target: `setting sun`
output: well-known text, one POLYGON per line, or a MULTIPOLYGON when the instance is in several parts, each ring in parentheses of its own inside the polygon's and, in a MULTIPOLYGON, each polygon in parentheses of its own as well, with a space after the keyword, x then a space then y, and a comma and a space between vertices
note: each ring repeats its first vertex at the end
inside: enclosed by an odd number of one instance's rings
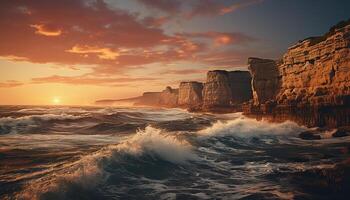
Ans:
POLYGON ((61 101, 60 97, 53 97, 52 102, 52 103, 56 105, 61 103, 61 101))

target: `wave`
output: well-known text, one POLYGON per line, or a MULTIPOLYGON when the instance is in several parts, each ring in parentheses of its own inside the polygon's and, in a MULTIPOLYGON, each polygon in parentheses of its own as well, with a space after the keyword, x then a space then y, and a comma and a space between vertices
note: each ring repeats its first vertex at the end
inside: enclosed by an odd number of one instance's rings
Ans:
POLYGON ((244 117, 239 117, 239 118, 223 122, 224 121, 218 121, 211 126, 198 132, 199 135, 203 137, 218 136, 226 136, 231 135, 241 137, 252 137, 262 135, 288 135, 293 133, 297 133, 303 130, 306 130, 306 128, 300 126, 293 122, 288 121, 281 123, 272 123, 265 121, 257 121, 257 120, 244 117))
POLYGON ((145 152, 158 156, 163 159, 175 163, 184 163, 190 160, 195 160, 197 159, 196 155, 192 151, 192 146, 185 140, 180 139, 174 135, 170 135, 163 133, 161 129, 154 128, 148 125, 144 130, 140 130, 134 135, 130 138, 117 146, 117 151, 128 153, 134 155, 139 155, 145 152))
MULTIPOLYGON (((129 155, 137 159, 149 159, 149 156, 155 159, 159 159, 177 165, 186 165, 188 161, 194 161, 199 159, 193 151, 193 147, 185 140, 181 139, 175 135, 171 135, 163 130, 149 126, 142 130, 138 130, 135 135, 126 137, 118 144, 106 146, 100 150, 85 156, 74 162, 63 164, 58 168, 54 169, 47 175, 28 183, 23 191, 15 195, 18 199, 64 199, 66 191, 70 188, 80 189, 86 191, 91 191, 98 184, 106 180, 110 175, 105 169, 111 166, 123 168, 123 165, 132 165, 132 160, 126 159, 129 155), (112 163, 120 163, 115 165, 112 163)), ((145 160, 141 162, 154 162, 151 160, 145 160)), ((131 172, 122 172, 126 175, 131 172)))
POLYGON ((32 115, 15 118, 13 117, 6 117, 0 118, 0 134, 19 133, 27 130, 31 128, 35 128, 35 127, 39 126, 40 122, 45 122, 53 120, 73 120, 81 118, 81 116, 72 115, 66 114, 44 114, 42 115, 32 115))

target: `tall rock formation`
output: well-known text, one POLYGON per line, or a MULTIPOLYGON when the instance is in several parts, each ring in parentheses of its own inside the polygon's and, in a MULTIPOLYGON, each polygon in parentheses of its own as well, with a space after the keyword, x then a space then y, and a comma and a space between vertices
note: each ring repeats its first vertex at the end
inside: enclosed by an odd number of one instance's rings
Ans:
POLYGON ((181 82, 179 87, 178 98, 178 105, 181 107, 196 107, 201 105, 202 103, 202 96, 203 84, 199 82, 192 81, 190 82, 181 82))
POLYGON ((229 83, 231 90, 232 97, 231 98, 231 104, 235 105, 236 104, 240 104, 249 100, 252 99, 251 74, 247 71, 230 71, 229 74, 229 83))
POLYGON ((279 70, 277 64, 274 60, 267 59, 253 58, 248 58, 248 69, 250 70, 252 77, 253 100, 255 105, 259 104, 264 103, 269 100, 274 99, 278 93, 280 89, 280 75, 279 70))
POLYGON ((229 74, 227 71, 221 70, 216 70, 212 71, 207 72, 207 78, 203 91, 203 106, 207 108, 214 107, 226 107, 230 105, 230 103, 232 96, 232 92, 230 87, 229 78, 229 74))
POLYGON ((253 77, 252 82, 254 101, 253 107, 246 107, 246 112, 250 113, 257 112, 270 114, 275 118, 291 118, 309 126, 337 126, 350 124, 350 25, 350 21, 340 23, 332 28, 325 36, 309 38, 299 42, 295 45, 290 47, 280 63, 271 60, 259 59, 249 59, 249 69, 253 77))
POLYGON ((232 71, 230 72, 222 70, 216 70, 207 72, 207 80, 204 86, 203 93, 203 105, 204 109, 207 109, 219 107, 230 107, 248 101, 252 98, 251 83, 251 77, 249 72, 245 71, 232 71))
POLYGON ((167 88, 160 93, 159 98, 159 104, 160 106, 171 107, 176 107, 178 104, 178 96, 179 92, 178 89, 172 89, 172 88, 168 86, 167 88))

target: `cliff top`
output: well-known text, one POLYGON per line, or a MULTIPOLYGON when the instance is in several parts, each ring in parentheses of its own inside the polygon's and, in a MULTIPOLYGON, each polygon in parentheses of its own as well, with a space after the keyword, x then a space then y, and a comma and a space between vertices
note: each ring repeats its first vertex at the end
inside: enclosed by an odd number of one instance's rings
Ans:
POLYGON ((203 84, 201 82, 195 81, 184 81, 180 82, 180 84, 203 84))
POLYGON ((275 60, 270 59, 266 59, 254 57, 249 57, 248 60, 248 64, 259 63, 268 63, 275 62, 275 60))
POLYGON ((249 73, 249 71, 239 70, 230 71, 224 70, 210 70, 212 71, 208 71, 208 73, 222 73, 226 74, 231 73, 229 74, 234 73, 240 73, 244 74, 245 73, 249 73))
POLYGON ((347 26, 350 26, 350 19, 346 20, 344 20, 339 22, 335 25, 330 28, 328 32, 321 36, 317 36, 309 37, 305 39, 298 41, 299 42, 288 49, 292 49, 296 48, 301 44, 308 41, 309 42, 308 46, 312 46, 324 41, 329 37, 333 35, 341 29, 347 26))

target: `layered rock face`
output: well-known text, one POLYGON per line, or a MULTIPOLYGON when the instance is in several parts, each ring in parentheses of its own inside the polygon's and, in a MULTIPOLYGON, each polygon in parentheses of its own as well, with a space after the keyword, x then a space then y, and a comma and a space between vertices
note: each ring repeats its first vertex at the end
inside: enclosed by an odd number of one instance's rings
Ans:
POLYGON ((181 107, 189 107, 198 106, 202 104, 202 96, 203 84, 199 82, 191 81, 193 82, 181 82, 179 87, 178 98, 178 105, 181 107))
POLYGON ((346 96, 350 95, 350 24, 342 28, 337 29, 332 33, 328 33, 325 38, 319 37, 307 39, 289 48, 287 53, 283 57, 283 62, 279 67, 282 79, 281 91, 278 95, 276 99, 280 104, 299 103, 317 105, 343 105, 346 100, 346 96))
POLYGON ((231 93, 232 95, 231 100, 231 104, 235 105, 236 104, 240 104, 249 100, 252 99, 251 74, 247 71, 232 71, 230 72, 229 73, 229 85, 231 89, 231 93))
POLYGON ((272 115, 274 118, 285 119, 292 119, 308 126, 335 126, 348 125, 350 121, 350 24, 349 22, 340 26, 333 27, 330 32, 321 37, 315 37, 304 40, 289 48, 281 62, 276 62, 271 60, 259 59, 254 58, 249 60, 249 69, 253 77, 252 82, 254 100, 253 105, 245 106, 246 113, 263 113, 272 115))
POLYGON ((214 71, 209 71, 207 74, 207 79, 205 85, 204 83, 203 96, 203 106, 206 107, 225 107, 230 105, 230 103, 232 96, 232 92, 230 87, 229 78, 229 73, 226 71, 220 70, 216 70, 214 71))
POLYGON ((178 96, 179 92, 178 89, 172 89, 172 88, 168 86, 167 88, 160 93, 159 98, 159 105, 162 105, 168 107, 176 107, 178 104, 178 96))
POLYGON ((267 59, 253 58, 248 58, 248 69, 250 70, 252 77, 253 100, 255 105, 257 105, 273 99, 275 98, 278 93, 280 89, 280 75, 279 70, 277 64, 274 60, 267 59))
POLYGON ((178 93, 178 89, 172 89, 172 88, 168 86, 166 89, 161 92, 145 92, 141 97, 135 98, 135 105, 140 105, 155 106, 172 107, 176 107, 177 105, 178 93))
POLYGON ((209 71, 207 74, 207 80, 204 86, 203 93, 203 107, 206 108, 225 107, 229 107, 249 100, 252 98, 251 81, 251 77, 249 72, 245 71, 234 71, 230 72, 222 70, 216 70, 214 71, 209 71))
POLYGON ((158 106, 159 104, 160 94, 162 93, 158 92, 144 92, 141 97, 138 97, 134 104, 137 105, 143 105, 158 106))

